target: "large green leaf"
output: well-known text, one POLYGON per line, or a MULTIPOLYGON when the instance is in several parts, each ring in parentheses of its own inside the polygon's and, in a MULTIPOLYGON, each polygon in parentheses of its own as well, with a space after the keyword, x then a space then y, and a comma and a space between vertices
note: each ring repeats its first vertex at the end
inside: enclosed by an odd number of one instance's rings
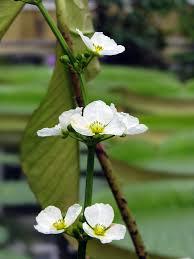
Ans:
POLYGON ((0 3, 0 39, 2 38, 9 27, 10 25, 13 21, 17 15, 21 10, 24 4, 25 3, 17 2, 13 1, 15 0, 1 0, 0 3))
MULTIPOLYGON (((64 209, 73 203, 78 200, 79 184, 79 162, 78 146, 76 142, 69 138, 64 140, 59 137, 45 138, 46 139, 38 138, 36 135, 37 130, 46 127, 54 126, 58 120, 58 116, 65 110, 71 109, 74 105, 72 93, 72 86, 68 70, 64 72, 64 66, 59 62, 59 58, 61 55, 61 50, 58 50, 57 55, 57 62, 53 76, 46 96, 40 106, 33 115, 28 125, 24 135, 22 150, 22 164, 30 185, 38 200, 43 207, 52 204, 64 209)), ((68 27, 72 20, 72 16, 75 17, 74 22, 74 26, 78 26, 83 30, 87 29, 92 31, 92 25, 90 19, 88 21, 88 16, 87 1, 82 1, 82 6, 81 13, 79 7, 72 1, 56 0, 58 24, 63 33, 64 28, 68 27)), ((73 48, 75 52, 80 51, 81 41, 78 36, 73 35, 73 48)))
POLYGON ((175 77, 173 74, 165 72, 160 72, 156 70, 140 69, 117 66, 106 66, 106 69, 102 69, 101 76, 96 78, 91 84, 90 99, 92 100, 101 98, 107 102, 115 102, 125 108, 135 110, 142 112, 149 112, 152 114, 175 115, 180 114, 182 115, 189 114, 193 116, 194 112, 194 106, 193 102, 194 96, 194 82, 190 81, 184 85, 179 81, 175 77))
POLYGON ((187 133, 177 134, 168 138, 160 143, 154 143, 140 139, 129 139, 120 143, 112 142, 112 145, 109 145, 109 150, 110 156, 113 160, 115 172, 120 172, 119 176, 122 182, 130 181, 135 180, 144 180, 170 178, 194 178, 194 159, 193 161, 194 149, 193 145, 194 139, 194 135, 191 131, 191 133, 187 133), (131 149, 132 146, 134 151, 130 152, 131 149))
MULTIPOLYGON (((135 215, 138 224, 142 233, 146 245, 150 254, 158 255, 150 258, 158 259, 161 255, 165 258, 194 258, 193 241, 194 243, 194 226, 193 222, 194 204, 194 181, 188 180, 183 181, 167 181, 142 183, 126 185, 124 189, 125 196, 127 199, 129 205, 135 215)), ((96 197, 94 198, 94 202, 103 202, 111 204, 115 211, 115 222, 121 221, 120 215, 114 200, 110 191, 108 190, 98 194, 96 192, 96 197)), ((117 246, 129 249, 130 239, 128 235, 123 241, 115 242, 117 246)), ((131 244, 130 252, 133 249, 131 244)))

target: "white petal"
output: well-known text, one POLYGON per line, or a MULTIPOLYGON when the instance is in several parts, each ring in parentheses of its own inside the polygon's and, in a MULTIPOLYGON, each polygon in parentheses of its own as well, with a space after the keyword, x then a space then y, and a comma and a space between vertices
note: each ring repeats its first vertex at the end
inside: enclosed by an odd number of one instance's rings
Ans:
POLYGON ((83 229, 87 235, 93 238, 99 239, 101 242, 102 243, 109 243, 113 240, 106 238, 106 236, 102 236, 98 235, 95 234, 93 229, 85 222, 82 227, 83 227, 83 229))
POLYGON ((127 128, 132 127, 133 127, 139 124, 139 119, 136 117, 135 117, 123 112, 119 112, 116 114, 120 117, 118 118, 121 119, 126 126, 127 128))
POLYGON ((131 135, 140 134, 145 132, 149 129, 148 128, 147 126, 143 124, 140 124, 134 127, 129 128, 126 133, 126 134, 131 135))
POLYGON ((71 119, 71 117, 75 114, 80 114, 81 116, 82 110, 84 108, 77 107, 76 109, 72 109, 68 111, 63 112, 59 117, 59 120, 61 128, 65 131, 67 131, 67 128, 70 123, 71 119))
POLYGON ((57 230, 53 228, 54 229, 48 228, 46 228, 40 225, 35 225, 34 228, 39 232, 45 234, 59 234, 64 232, 64 230, 57 230))
POLYGON ((110 106, 111 108, 114 113, 117 113, 117 110, 114 104, 112 102, 110 106))
POLYGON ((55 234, 64 232, 64 230, 56 230, 53 226, 53 224, 59 220, 63 219, 62 216, 60 209, 54 206, 48 206, 48 207, 41 211, 36 218, 37 223, 38 224, 34 226, 36 230, 37 230, 42 233, 47 234, 55 234))
POLYGON ((91 40, 93 43, 93 44, 102 46, 102 45, 104 41, 104 37, 105 37, 109 38, 102 33, 104 32, 95 32, 91 38, 91 40))
POLYGON ((119 119, 117 116, 114 116, 113 120, 106 126, 103 132, 103 134, 108 134, 118 136, 122 136, 124 134, 125 130, 126 129, 124 124, 119 119))
POLYGON ((37 223, 40 225, 42 225, 46 227, 47 226, 49 226, 61 219, 63 219, 60 209, 54 206, 48 206, 48 207, 41 211, 36 218, 37 223))
POLYGON ((75 204, 70 207, 68 209, 64 220, 65 222, 66 227, 68 227, 74 223, 80 214, 82 209, 82 208, 79 204, 75 204))
POLYGON ((121 53, 125 51, 125 47, 121 45, 117 45, 115 48, 111 49, 105 49, 100 52, 100 55, 116 55, 121 53))
POLYGON ((82 226, 84 231, 91 237, 96 238, 100 237, 99 236, 95 235, 94 231, 85 221, 82 226))
POLYGON ((107 105, 102 101, 99 100, 97 101, 92 102, 85 107, 83 113, 83 117, 87 119, 87 120, 90 124, 96 121, 97 121, 103 124, 104 125, 106 125, 112 120, 113 116, 113 112, 110 106, 107 105))
POLYGON ((89 49, 93 50, 93 44, 91 40, 91 39, 86 36, 84 36, 82 32, 78 29, 76 29, 77 32, 80 36, 85 44, 89 49))
POLYGON ((60 125, 59 124, 54 127, 50 128, 44 128, 40 130, 37 131, 37 135, 40 137, 44 137, 55 136, 62 135, 62 133, 60 125))
POLYGON ((89 122, 82 116, 78 114, 76 114, 71 117, 71 125, 75 131, 85 136, 93 136, 94 134, 89 127, 89 122))
POLYGON ((86 220, 91 227, 95 227, 98 224, 102 225, 106 228, 107 228, 112 224, 114 217, 114 212, 112 208, 109 204, 98 203, 86 208, 84 214, 86 220))
POLYGON ((126 227, 124 225, 118 224, 112 224, 109 229, 105 232, 105 238, 108 240, 119 240, 124 239, 126 232, 126 227))

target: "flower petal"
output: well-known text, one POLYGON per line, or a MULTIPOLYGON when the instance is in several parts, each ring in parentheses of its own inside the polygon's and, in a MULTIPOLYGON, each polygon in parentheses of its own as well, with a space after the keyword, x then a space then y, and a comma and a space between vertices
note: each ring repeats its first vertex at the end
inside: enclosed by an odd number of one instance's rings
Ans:
MULTIPOLYGON (((107 240, 120 240, 124 238, 126 233, 126 227, 124 225, 120 224, 112 224, 109 229, 105 232, 105 242, 107 238, 107 240)), ((103 243, 103 240, 102 241, 103 243)))
POLYGON ((102 243, 109 243, 113 240, 106 238, 106 236, 97 235, 95 234, 93 229, 85 222, 82 227, 83 227, 83 229, 87 235, 93 238, 99 239, 101 242, 102 243))
POLYGON ((58 208, 54 206, 48 206, 48 207, 41 211, 36 218, 36 220, 38 224, 47 227, 45 226, 49 226, 61 219, 63 219, 62 214, 59 208, 58 208))
POLYGON ((44 137, 55 136, 63 135, 62 134, 61 126, 58 124, 51 128, 44 128, 40 130, 37 131, 37 135, 40 137, 44 137))
POLYGON ((71 125, 75 131, 85 136, 93 136, 94 134, 89 127, 89 124, 87 120, 82 116, 78 114, 76 114, 71 117, 71 125))
POLYGON ((113 118, 113 112, 110 106, 106 105, 107 104, 102 101, 98 100, 99 101, 94 101, 89 104, 84 108, 83 113, 83 117, 86 118, 89 123, 90 124, 97 121, 103 124, 103 125, 107 125, 113 118))
POLYGON ((77 107, 76 109, 72 109, 64 112, 59 116, 60 127, 61 125, 62 130, 67 131, 67 128, 70 123, 71 119, 71 117, 75 114, 80 114, 81 116, 82 110, 84 108, 77 107))
POLYGON ((98 224, 102 225, 106 228, 107 228, 112 224, 114 217, 114 213, 113 208, 108 204, 99 203, 95 204, 86 208, 84 214, 86 220, 91 227, 95 227, 98 224))
POLYGON ((57 230, 53 228, 54 229, 48 228, 46 228, 40 225, 34 225, 34 228, 39 232, 45 234, 59 234, 64 232, 64 228, 63 230, 57 230))
POLYGON ((115 48, 111 49, 105 49, 100 52, 100 55, 116 55, 121 53, 125 51, 125 47, 121 45, 117 45, 115 48))
POLYGON ((81 207, 79 204, 75 204, 70 207, 68 209, 64 220, 65 222, 66 227, 68 227, 74 223, 80 214, 82 209, 82 205, 81 207))
POLYGON ((93 44, 91 40, 91 39, 86 36, 84 36, 84 34, 78 29, 76 29, 77 32, 80 36, 85 44, 89 49, 93 50, 94 46, 93 48, 93 44))
POLYGON ((84 222, 82 226, 84 231, 91 237, 96 238, 98 238, 97 234, 96 236, 93 229, 85 222, 84 222))
POLYGON ((53 226, 53 224, 57 222, 59 220, 63 219, 60 209, 54 206, 48 206, 48 207, 41 211, 36 218, 37 224, 37 225, 33 226, 40 232, 46 234, 54 234, 61 233, 65 230, 56 230, 53 226))
POLYGON ((122 122, 117 116, 114 116, 112 121, 106 126, 102 134, 108 134, 118 136, 122 136, 124 134, 125 130, 125 126, 122 122))
POLYGON ((148 128, 146 125, 142 124, 138 124, 137 126, 132 127, 127 130, 126 134, 131 135, 140 134, 145 132, 149 129, 148 128))

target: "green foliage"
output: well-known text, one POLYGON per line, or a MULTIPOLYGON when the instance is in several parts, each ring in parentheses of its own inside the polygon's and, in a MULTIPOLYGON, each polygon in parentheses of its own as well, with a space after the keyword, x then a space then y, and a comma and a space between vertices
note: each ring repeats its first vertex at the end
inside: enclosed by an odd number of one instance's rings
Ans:
MULTIPOLYGON (((2 245, 6 243, 8 241, 9 237, 9 233, 7 229, 2 226, 0 226, 0 245, 2 245)), ((1 253, 0 255, 1 257, 1 253)))
MULTIPOLYGON (((151 50, 160 48, 164 46, 164 36, 160 30, 153 22, 150 17, 155 9, 159 9, 163 8, 163 4, 155 4, 156 1, 137 1, 128 3, 120 0, 113 0, 107 1, 101 0, 97 2, 98 6, 98 11, 96 21, 96 26, 98 31, 102 31, 109 35, 119 42, 128 46, 132 45, 135 50, 138 48, 143 49, 147 49, 151 50)), ((167 7, 168 12, 170 7, 167 7)), ((169 2, 168 0, 164 2, 169 2)))
POLYGON ((21 3, 16 2, 12 0, 1 0, 0 3, 0 11, 1 9, 0 16, 0 39, 2 38, 17 15, 21 10, 24 4, 20 2, 21 3))
MULTIPOLYGON (((193 228, 194 194, 193 181, 187 180, 189 181, 167 181, 132 184, 125 186, 124 191, 129 205, 135 215, 144 239, 150 253, 157 254, 156 258, 162 256, 165 258, 178 258, 187 256, 193 258, 194 255, 193 250, 193 228)), ((115 221, 121 220, 118 210, 111 193, 108 191, 96 195, 94 202, 103 202, 111 204, 116 212, 115 221)), ((127 249, 130 243, 129 237, 124 240, 114 244, 127 249)))
POLYGON ((17 254, 13 252, 11 252, 7 250, 4 249, 0 251, 0 258, 5 259, 14 259, 12 258, 17 259, 31 259, 31 257, 17 254))
POLYGON ((31 204, 35 204, 36 202, 35 198, 26 182, 16 182, 12 181, 12 182, 3 183, 2 181, 0 184, 0 204, 1 206, 10 205, 14 206, 23 204, 21 205, 27 204, 27 205, 31 204))
POLYGON ((191 133, 188 134, 183 134, 177 135, 170 137, 165 141, 160 144, 154 144, 147 141, 138 140, 133 139, 121 142, 117 144, 113 142, 114 144, 109 146, 109 150, 110 156, 116 160, 124 162, 125 164, 129 166, 128 171, 126 171, 124 177, 130 177, 130 173, 131 169, 135 167, 137 170, 136 174, 138 175, 138 168, 141 173, 143 169, 146 178, 146 173, 148 177, 150 177, 148 173, 151 172, 153 176, 158 174, 162 177, 167 177, 171 176, 178 177, 190 177, 188 176, 194 177, 194 164, 193 160, 194 150, 193 143, 194 139, 194 135, 191 133), (130 148, 133 147, 133 152, 129 152, 130 148))
POLYGON ((138 69, 119 66, 105 66, 102 70, 101 75, 91 82, 90 92, 91 100, 97 99, 101 99, 109 103, 112 102, 126 109, 136 110, 140 112, 148 112, 152 114, 169 115, 193 115, 194 111, 193 101, 194 95, 194 85, 192 80, 187 82, 185 85, 178 81, 174 75, 170 73, 166 73, 155 70, 138 69), (99 92, 99 86, 101 87, 99 92))

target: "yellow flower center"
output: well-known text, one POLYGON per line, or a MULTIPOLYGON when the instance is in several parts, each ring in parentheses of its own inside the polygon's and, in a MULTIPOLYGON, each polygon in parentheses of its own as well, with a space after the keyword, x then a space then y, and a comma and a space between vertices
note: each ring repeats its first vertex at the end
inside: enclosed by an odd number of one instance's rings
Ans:
POLYGON ((95 48, 95 52, 99 54, 99 52, 103 50, 103 47, 102 46, 93 44, 94 48, 95 48))
POLYGON ((105 234, 106 228, 103 226, 99 224, 97 224, 94 229, 94 233, 97 235, 102 236, 105 234))
POLYGON ((53 227, 57 230, 61 230, 66 228, 66 226, 63 219, 61 219, 59 220, 53 224, 53 227))
POLYGON ((93 122, 90 126, 90 130, 91 128, 92 133, 96 134, 103 133, 105 126, 100 122, 97 121, 93 122))

